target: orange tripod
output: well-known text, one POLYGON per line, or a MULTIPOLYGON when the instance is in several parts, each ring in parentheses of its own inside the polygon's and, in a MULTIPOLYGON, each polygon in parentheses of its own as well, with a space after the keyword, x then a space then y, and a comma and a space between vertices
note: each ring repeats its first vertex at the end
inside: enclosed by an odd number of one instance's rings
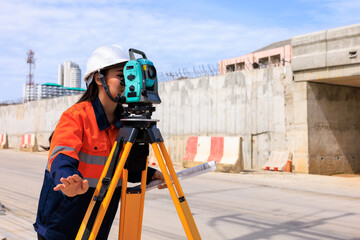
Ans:
POLYGON ((193 239, 197 240, 201 238, 176 174, 159 129, 156 126, 157 120, 134 118, 121 120, 125 126, 120 129, 117 137, 100 178, 77 235, 76 240, 95 239, 97 235, 119 180, 122 175, 122 186, 120 215, 119 240, 137 240, 141 239, 142 222, 146 187, 147 165, 147 159, 143 162, 137 162, 127 161, 131 149, 134 143, 145 144, 149 143, 152 147, 176 209, 185 232, 188 239, 193 239), (134 169, 141 172, 141 184, 139 189, 127 188, 128 172, 134 169), (97 211, 93 211, 96 203, 101 204, 97 211), (97 216, 91 218, 94 213, 97 216))

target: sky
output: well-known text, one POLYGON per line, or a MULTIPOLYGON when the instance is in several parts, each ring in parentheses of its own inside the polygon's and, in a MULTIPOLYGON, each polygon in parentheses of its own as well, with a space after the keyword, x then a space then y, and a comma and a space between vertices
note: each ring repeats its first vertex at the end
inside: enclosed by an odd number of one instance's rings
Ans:
POLYGON ((19 101, 23 94, 23 86, 26 81, 29 68, 26 62, 27 53, 31 48, 35 53, 34 81, 38 84, 49 83, 57 83, 58 65, 68 61, 76 62, 81 69, 82 78, 86 70, 86 62, 91 53, 98 47, 113 44, 122 45, 125 49, 134 48, 143 51, 154 64, 158 71, 164 73, 181 69, 191 69, 195 66, 208 65, 216 66, 218 61, 247 54, 274 42, 289 39, 295 36, 360 23, 360 1, 348 0, 290 0, 286 1, 268 0, 247 1, 241 0, 181 0, 175 1, 153 0, 61 0, 0 0, 0 74, 0 102, 9 101, 19 101))

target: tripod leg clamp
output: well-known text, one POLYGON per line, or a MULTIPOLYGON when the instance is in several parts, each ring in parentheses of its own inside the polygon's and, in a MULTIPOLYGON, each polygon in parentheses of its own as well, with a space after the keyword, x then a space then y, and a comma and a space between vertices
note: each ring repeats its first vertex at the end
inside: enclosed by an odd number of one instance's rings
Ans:
POLYGON ((108 188, 111 181, 111 178, 107 177, 104 177, 102 180, 102 185, 98 196, 95 196, 93 200, 99 202, 103 201, 106 191, 108 188))

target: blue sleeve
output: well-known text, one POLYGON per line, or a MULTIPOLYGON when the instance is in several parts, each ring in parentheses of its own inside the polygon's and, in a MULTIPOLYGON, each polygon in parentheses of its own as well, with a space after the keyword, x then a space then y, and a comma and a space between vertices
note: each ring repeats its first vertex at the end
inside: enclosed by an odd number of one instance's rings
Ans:
POLYGON ((81 174, 78 169, 79 164, 78 160, 61 153, 56 156, 56 157, 53 161, 51 166, 51 170, 50 173, 55 184, 56 185, 61 183, 60 181, 61 177, 66 178, 75 174, 79 174, 78 175, 83 178, 81 174))

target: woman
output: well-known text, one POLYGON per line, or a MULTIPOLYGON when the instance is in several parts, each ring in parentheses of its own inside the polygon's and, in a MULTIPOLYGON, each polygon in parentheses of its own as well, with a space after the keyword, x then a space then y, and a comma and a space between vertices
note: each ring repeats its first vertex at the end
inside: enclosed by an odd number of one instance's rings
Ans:
MULTIPOLYGON (((93 194, 120 127, 122 107, 119 103, 121 94, 124 90, 123 67, 129 59, 121 46, 115 45, 101 47, 94 51, 87 62, 87 69, 84 80, 87 86, 87 90, 78 102, 63 113, 52 136, 51 141, 48 162, 39 201, 36 223, 34 227, 39 239, 55 240, 75 239, 77 233, 93 194)), ((99 231, 97 239, 107 239, 112 223, 116 213, 121 194, 121 180, 119 182, 99 231)), ((148 182, 154 179, 160 179, 164 182, 162 174, 149 166, 147 177, 148 182)), ((130 159, 132 152, 143 151, 146 158, 148 151, 148 145, 141 146, 135 144, 129 156, 130 159)), ((129 181, 136 182, 140 181, 140 174, 129 172, 129 181)), ((165 184, 158 188, 165 188, 165 184)))

